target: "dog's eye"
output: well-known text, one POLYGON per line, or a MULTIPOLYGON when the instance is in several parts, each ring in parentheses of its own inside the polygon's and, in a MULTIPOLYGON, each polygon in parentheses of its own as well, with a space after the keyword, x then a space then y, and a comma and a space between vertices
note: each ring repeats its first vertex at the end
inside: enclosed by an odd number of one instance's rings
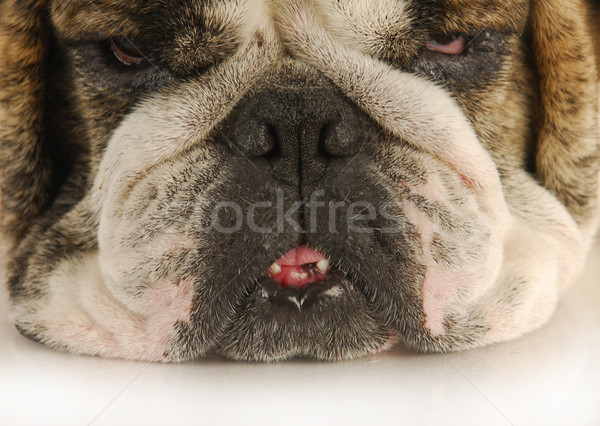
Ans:
POLYGON ((116 58, 122 63, 128 66, 137 65, 141 64, 146 61, 146 57, 142 51, 130 40, 124 36, 110 40, 110 47, 116 58))
POLYGON ((467 41, 465 36, 459 35, 448 37, 443 36, 432 39, 426 44, 426 48, 431 51, 448 55, 458 55, 464 52, 464 51, 467 46, 467 41))

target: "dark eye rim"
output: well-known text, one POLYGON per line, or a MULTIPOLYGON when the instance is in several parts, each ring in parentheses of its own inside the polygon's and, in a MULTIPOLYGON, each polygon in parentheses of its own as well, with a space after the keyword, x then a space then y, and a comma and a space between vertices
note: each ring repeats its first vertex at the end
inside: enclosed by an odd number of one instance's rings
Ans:
POLYGON ((139 66, 149 62, 147 56, 128 38, 124 36, 109 39, 109 46, 115 58, 122 64, 129 67, 134 66, 139 66))

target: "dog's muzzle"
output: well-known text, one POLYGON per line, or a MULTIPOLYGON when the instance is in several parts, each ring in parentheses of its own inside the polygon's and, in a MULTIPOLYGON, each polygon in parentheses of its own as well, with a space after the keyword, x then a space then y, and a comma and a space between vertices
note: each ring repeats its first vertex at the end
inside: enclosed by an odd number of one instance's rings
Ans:
MULTIPOLYGON (((368 120, 362 111, 340 94, 331 89, 316 87, 307 90, 305 86, 293 86, 261 91, 242 102, 230 119, 225 138, 234 152, 255 161, 267 162, 269 167, 281 182, 299 187, 299 192, 303 194, 305 187, 317 185, 324 175, 329 161, 333 158, 350 157, 359 154, 369 140, 367 126, 368 120)), ((263 298, 278 307, 306 310, 326 300, 330 301, 344 294, 343 285, 345 281, 341 272, 331 268, 331 262, 326 256, 318 251, 303 245, 292 250, 274 262, 260 282, 263 298)))

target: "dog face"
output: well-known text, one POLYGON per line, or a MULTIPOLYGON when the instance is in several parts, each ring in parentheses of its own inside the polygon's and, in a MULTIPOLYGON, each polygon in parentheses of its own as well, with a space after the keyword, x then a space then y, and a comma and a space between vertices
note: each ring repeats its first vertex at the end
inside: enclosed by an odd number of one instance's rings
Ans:
POLYGON ((339 360, 385 349, 398 340, 421 351, 461 350, 514 338, 543 324, 551 315, 560 292, 577 276, 596 226, 598 166, 597 85, 592 38, 585 3, 557 0, 547 2, 456 0, 329 0, 93 1, 3 2, 1 87, 3 216, 5 238, 10 240, 9 288, 15 325, 27 337, 74 352, 135 359, 187 360, 212 352, 236 359, 275 360, 298 356, 339 360))

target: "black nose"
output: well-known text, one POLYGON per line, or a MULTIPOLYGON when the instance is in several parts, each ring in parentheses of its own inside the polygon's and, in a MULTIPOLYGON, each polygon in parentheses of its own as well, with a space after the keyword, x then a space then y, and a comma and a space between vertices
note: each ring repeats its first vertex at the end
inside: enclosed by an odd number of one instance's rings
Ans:
POLYGON ((359 109, 342 95, 332 89, 291 87, 265 90, 244 100, 230 118, 226 135, 230 142, 238 153, 250 158, 264 158, 268 160, 277 174, 286 181, 297 181, 301 175, 304 181, 317 180, 321 177, 327 164, 332 158, 351 156, 359 152, 367 141, 366 130, 367 117, 359 109))

